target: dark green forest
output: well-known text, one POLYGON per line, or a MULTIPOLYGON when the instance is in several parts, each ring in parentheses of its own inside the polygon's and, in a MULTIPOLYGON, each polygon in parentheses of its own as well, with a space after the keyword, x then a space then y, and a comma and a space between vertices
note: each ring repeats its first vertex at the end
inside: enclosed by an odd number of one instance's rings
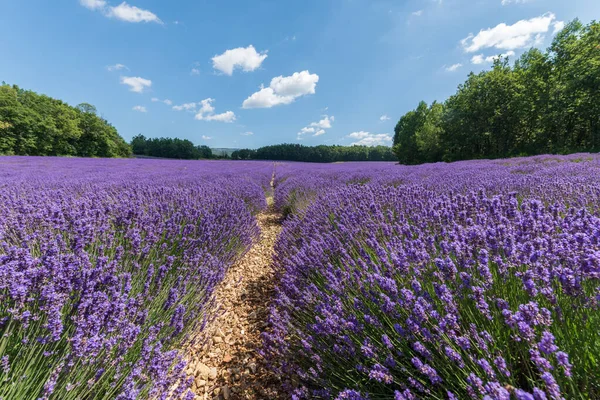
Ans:
POLYGON ((65 156, 94 157, 128 157, 131 153, 130 147, 111 124, 97 114, 95 107, 86 103, 73 107, 59 100, 14 86, 7 85, 3 82, 0 86, 0 154, 8 155, 65 156))
POLYGON ((395 161, 396 158, 390 147, 384 146, 346 146, 332 145, 306 146, 298 144, 278 144, 259 148, 255 150, 247 149, 238 150, 232 153, 231 158, 241 160, 281 160, 325 163, 329 162, 350 161, 395 161))
POLYGON ((208 159, 213 158, 212 150, 206 145, 196 146, 190 141, 186 139, 170 138, 147 138, 141 134, 134 137, 131 142, 131 147, 134 154, 139 155, 164 158, 181 159, 208 159))
POLYGON ((402 164, 489 158, 501 158, 552 153, 559 154, 587 151, 595 152, 600 150, 600 24, 595 22, 585 26, 576 19, 556 35, 550 47, 544 52, 534 48, 526 52, 511 67, 507 59, 496 60, 491 70, 469 75, 465 83, 459 86, 457 92, 443 103, 434 102, 431 106, 422 101, 416 109, 405 114, 396 125, 393 150, 402 164))

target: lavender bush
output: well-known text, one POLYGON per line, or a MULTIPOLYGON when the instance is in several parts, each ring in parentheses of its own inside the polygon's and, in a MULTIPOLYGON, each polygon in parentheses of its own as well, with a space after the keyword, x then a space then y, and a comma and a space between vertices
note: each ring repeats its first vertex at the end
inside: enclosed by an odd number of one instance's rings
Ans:
POLYGON ((209 318, 213 290, 228 268, 251 243, 259 231, 252 214, 266 206, 263 189, 269 186, 272 169, 270 163, 230 163, 117 160, 90 160, 4 157, 0 161, 0 399, 120 399, 193 397, 187 390, 190 383, 183 372, 185 366, 176 346, 190 334, 198 332, 209 318))
POLYGON ((265 353, 276 369, 286 377, 293 398, 380 399, 466 399, 600 399, 600 214, 600 156, 578 155, 565 157, 536 157, 525 159, 468 162, 407 167, 385 165, 375 168, 355 163, 313 167, 294 163, 278 167, 277 205, 291 212, 276 247, 275 266, 280 280, 270 318, 272 331, 265 336, 265 353))

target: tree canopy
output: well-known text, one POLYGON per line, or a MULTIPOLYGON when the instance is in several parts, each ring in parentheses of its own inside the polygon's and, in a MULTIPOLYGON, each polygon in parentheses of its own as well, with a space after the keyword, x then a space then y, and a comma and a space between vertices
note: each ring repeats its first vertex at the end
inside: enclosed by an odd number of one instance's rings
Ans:
POLYGON ((600 24, 595 22, 585 25, 575 19, 556 35, 550 47, 544 52, 534 48, 526 52, 511 67, 507 59, 496 59, 491 69, 477 74, 470 73, 465 83, 459 86, 457 92, 443 103, 434 103, 428 106, 424 101, 418 107, 402 116, 396 126, 394 138, 394 151, 401 163, 412 164, 427 162, 488 158, 499 158, 550 153, 558 154, 600 150, 600 24))
POLYGON ((278 144, 259 148, 255 150, 247 149, 243 149, 233 152, 231 158, 246 160, 252 159, 261 160, 281 160, 311 162, 323 162, 321 163, 344 161, 395 161, 395 157, 390 147, 384 146, 346 146, 332 145, 306 146, 298 144, 278 144))
POLYGON ((131 142, 131 146, 134 154, 146 156, 177 159, 206 159, 213 158, 212 150, 207 145, 195 146, 190 140, 174 138, 147 138, 141 134, 134 137, 131 142))
POLYGON ((73 107, 59 100, 14 86, 7 85, 3 82, 0 86, 0 154, 9 155, 38 155, 96 157, 128 157, 131 153, 130 148, 114 127, 97 114, 95 107, 86 103, 73 107))

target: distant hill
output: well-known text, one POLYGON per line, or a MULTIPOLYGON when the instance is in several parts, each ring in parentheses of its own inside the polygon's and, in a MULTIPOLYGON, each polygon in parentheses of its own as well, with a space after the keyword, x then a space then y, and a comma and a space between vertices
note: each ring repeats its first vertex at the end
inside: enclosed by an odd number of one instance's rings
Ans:
POLYGON ((83 157, 128 157, 131 153, 130 147, 109 122, 97 115, 96 108, 86 103, 73 107, 59 100, 35 92, 22 89, 15 85, 11 86, 3 82, 0 86, 0 155, 74 156, 83 157))

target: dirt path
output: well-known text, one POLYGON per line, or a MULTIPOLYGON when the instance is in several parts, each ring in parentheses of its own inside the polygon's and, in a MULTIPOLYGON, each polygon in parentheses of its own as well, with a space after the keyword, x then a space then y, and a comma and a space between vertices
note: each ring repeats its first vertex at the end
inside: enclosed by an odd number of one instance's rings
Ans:
POLYGON ((208 339, 202 348, 196 348, 190 351, 190 372, 195 373, 196 377, 193 388, 197 399, 277 399, 282 397, 278 390, 278 379, 265 368, 263 360, 257 352, 261 343, 260 335, 266 326, 269 302, 273 294, 274 284, 271 264, 274 244, 281 229, 281 215, 275 212, 272 202, 272 198, 268 198, 268 209, 257 216, 258 223, 261 229, 261 237, 238 263, 231 268, 216 290, 216 299, 223 313, 205 329, 208 339))

